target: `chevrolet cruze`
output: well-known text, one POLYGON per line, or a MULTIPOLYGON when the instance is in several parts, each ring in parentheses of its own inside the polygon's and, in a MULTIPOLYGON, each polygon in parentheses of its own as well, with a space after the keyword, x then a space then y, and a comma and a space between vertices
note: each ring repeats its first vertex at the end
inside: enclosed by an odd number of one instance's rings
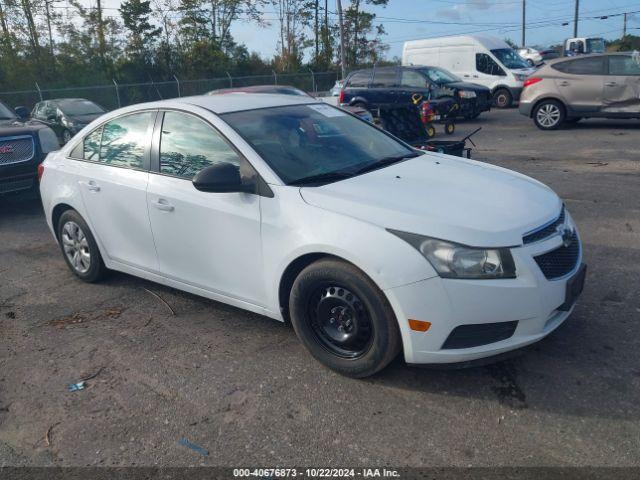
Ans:
POLYGON ((291 323, 298 337, 317 360, 342 374, 363 378, 383 368, 401 351, 409 364, 465 362, 506 352, 540 340, 565 321, 582 289, 585 276, 580 239, 571 216, 555 192, 531 178, 484 163, 414 149, 355 116, 310 98, 263 94, 230 94, 187 98, 137 105, 112 112, 89 124, 60 151, 49 154, 40 170, 42 198, 47 221, 70 269, 81 281, 96 282, 109 270, 117 270, 291 323))

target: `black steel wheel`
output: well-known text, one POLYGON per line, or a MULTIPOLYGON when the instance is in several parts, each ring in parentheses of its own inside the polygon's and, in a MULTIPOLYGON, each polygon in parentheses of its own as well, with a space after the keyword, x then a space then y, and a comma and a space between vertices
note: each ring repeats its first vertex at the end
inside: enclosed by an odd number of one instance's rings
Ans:
POLYGON ((356 358, 365 354, 370 346, 373 335, 373 327, 370 316, 361 300, 353 293, 342 285, 334 284, 328 284, 322 287, 309 297, 307 308, 308 318, 319 342, 331 353, 346 358, 356 358))
POLYGON ((300 340, 315 358, 324 365, 344 375, 359 378, 371 375, 385 367, 399 353, 401 345, 400 334, 395 315, 384 294, 369 277, 353 265, 332 257, 328 257, 317 261, 303 269, 294 282, 289 299, 289 311, 292 324, 300 340))

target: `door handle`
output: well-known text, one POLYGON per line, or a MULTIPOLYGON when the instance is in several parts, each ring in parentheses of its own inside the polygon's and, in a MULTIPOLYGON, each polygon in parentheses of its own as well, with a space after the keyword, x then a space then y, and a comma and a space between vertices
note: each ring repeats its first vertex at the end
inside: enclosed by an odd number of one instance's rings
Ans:
POLYGON ((467 74, 462 75, 466 78, 469 78, 471 76, 467 74))
POLYGON ((176 209, 173 205, 169 204, 167 200, 161 198, 157 200, 152 202, 155 207, 159 210, 167 212, 172 212, 176 209))
POLYGON ((473 78, 479 78, 479 76, 477 75, 473 75, 473 78))
POLYGON ((604 84, 606 85, 604 86, 611 87, 615 86, 618 84, 615 82, 608 82, 604 84))
POLYGON ((564 82, 560 82, 559 85, 562 86, 569 86, 570 84, 570 82, 566 81, 562 81, 564 82))
POLYGON ((84 182, 80 182, 91 192, 98 192, 102 189, 100 187, 95 181, 91 180, 92 181, 84 182))

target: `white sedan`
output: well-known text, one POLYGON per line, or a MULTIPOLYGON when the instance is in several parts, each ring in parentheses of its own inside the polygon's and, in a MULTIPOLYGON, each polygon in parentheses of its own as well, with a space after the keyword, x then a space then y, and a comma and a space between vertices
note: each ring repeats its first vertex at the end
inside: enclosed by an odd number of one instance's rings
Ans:
POLYGON ((574 222, 556 193, 531 178, 484 163, 416 150, 355 116, 310 98, 262 94, 231 94, 176 99, 132 106, 109 113, 84 128, 63 149, 48 155, 40 170, 42 199, 48 223, 71 271, 83 281, 96 282, 109 270, 117 270, 284 321, 290 320, 300 340, 318 361, 343 374, 362 378, 382 369, 402 350, 406 362, 415 364, 463 362, 498 354, 541 340, 570 315, 585 278, 580 240, 574 222))

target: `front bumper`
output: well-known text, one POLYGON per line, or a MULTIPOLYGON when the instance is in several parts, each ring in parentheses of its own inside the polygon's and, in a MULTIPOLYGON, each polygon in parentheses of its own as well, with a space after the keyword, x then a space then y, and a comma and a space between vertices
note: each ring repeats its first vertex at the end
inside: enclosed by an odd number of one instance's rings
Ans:
POLYGON ((398 319, 402 337, 406 363, 418 364, 457 363, 493 356, 528 345, 542 339, 565 321, 574 309, 573 304, 567 312, 559 309, 565 302, 567 281, 577 272, 582 262, 581 249, 575 269, 565 276, 555 280, 547 280, 535 261, 534 257, 560 247, 563 243, 559 235, 543 241, 512 249, 518 275, 516 279, 494 280, 458 280, 436 277, 385 291, 398 319), (500 322, 518 322, 513 333, 506 339, 467 348, 445 348, 445 343, 455 328, 464 325, 495 324, 500 322), (412 331, 408 325, 408 318, 431 322, 431 327, 425 332, 412 331))
POLYGON ((15 164, 0 166, 0 195, 13 192, 31 189, 37 185, 37 169, 43 158, 37 157, 28 161, 15 164))

